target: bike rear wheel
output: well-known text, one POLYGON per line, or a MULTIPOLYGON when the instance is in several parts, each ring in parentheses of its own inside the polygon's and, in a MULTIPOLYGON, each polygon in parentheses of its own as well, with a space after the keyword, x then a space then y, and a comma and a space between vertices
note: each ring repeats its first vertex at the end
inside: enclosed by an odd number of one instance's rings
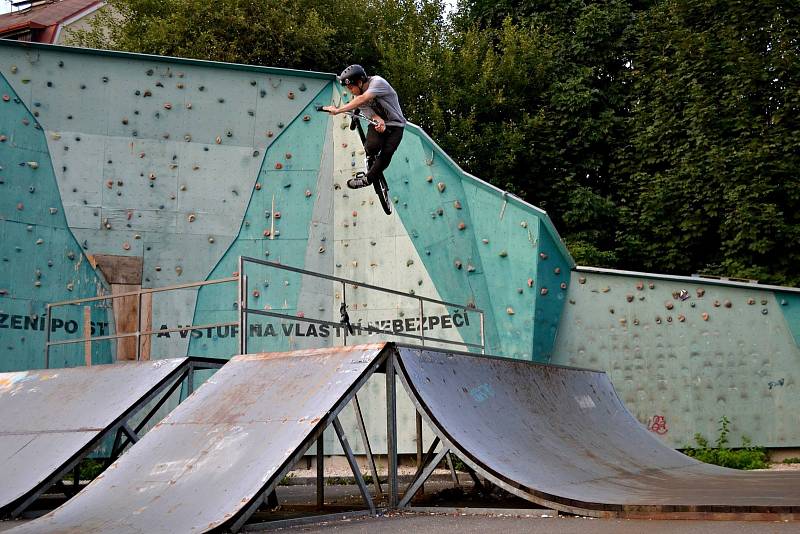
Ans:
POLYGON ((384 212, 388 215, 392 215, 392 203, 388 193, 389 189, 385 179, 381 174, 373 183, 375 191, 379 199, 384 212))

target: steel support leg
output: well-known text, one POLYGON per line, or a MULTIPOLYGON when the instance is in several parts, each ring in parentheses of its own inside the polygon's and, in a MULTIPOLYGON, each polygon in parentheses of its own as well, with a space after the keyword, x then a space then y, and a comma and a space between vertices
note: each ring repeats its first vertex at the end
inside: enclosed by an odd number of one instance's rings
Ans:
POLYGON ((449 448, 443 448, 440 452, 436 454, 432 460, 423 470, 421 474, 411 485, 399 503, 397 507, 400 508, 406 507, 422 485, 432 473, 435 468, 442 460, 449 451, 449 448))
POLYGON ((338 417, 333 419, 333 425, 351 468, 362 496, 369 508, 371 513, 375 515, 375 506, 368 489, 361 474, 360 469, 356 461, 338 417))
POLYGON ((456 487, 460 486, 460 482, 459 482, 457 473, 455 469, 452 454, 448 453, 446 457, 449 469, 450 469, 451 477, 456 487))
POLYGON ((376 465, 374 459, 364 421, 357 395, 354 395, 353 400, 353 406, 355 411, 356 419, 364 446, 366 455, 373 479, 373 482, 378 496, 382 496, 382 491, 376 465))
POLYGON ((324 442, 322 434, 317 438, 316 457, 316 483, 317 505, 318 510, 324 508, 324 442))
POLYGON ((398 495, 397 464, 397 441, 396 396, 395 369, 395 358, 393 353, 390 353, 386 360, 385 367, 386 373, 387 429, 387 443, 388 485, 388 500, 387 504, 390 509, 397 507, 398 495))

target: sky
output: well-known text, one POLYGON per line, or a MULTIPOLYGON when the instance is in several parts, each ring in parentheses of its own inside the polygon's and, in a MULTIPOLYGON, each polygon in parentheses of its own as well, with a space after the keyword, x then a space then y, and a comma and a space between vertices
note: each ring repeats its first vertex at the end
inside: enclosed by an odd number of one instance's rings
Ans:
POLYGON ((9 1, 5 0, 0 0, 0 14, 7 13, 9 12, 11 8, 11 4, 9 1))

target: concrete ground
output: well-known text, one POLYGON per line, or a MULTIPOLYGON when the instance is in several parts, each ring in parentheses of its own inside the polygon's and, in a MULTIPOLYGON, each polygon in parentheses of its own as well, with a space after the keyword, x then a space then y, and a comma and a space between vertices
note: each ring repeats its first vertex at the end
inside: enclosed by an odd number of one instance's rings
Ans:
POLYGON ((640 534, 644 532, 648 534, 771 534, 798 533, 800 525, 793 523, 735 522, 709 521, 658 521, 593 519, 570 517, 510 517, 462 516, 401 513, 382 517, 356 518, 329 522, 322 524, 280 529, 275 532, 293 533, 297 532, 310 533, 365 534, 377 532, 384 534, 407 534, 413 532, 422 532, 434 534, 457 532, 461 534, 482 534, 486 532, 500 532, 504 534, 640 534))

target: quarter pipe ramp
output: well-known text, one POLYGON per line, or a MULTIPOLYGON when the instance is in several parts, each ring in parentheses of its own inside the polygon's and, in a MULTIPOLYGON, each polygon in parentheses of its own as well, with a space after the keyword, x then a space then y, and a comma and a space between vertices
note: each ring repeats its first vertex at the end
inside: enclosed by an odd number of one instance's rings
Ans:
POLYGON ((745 472, 704 464, 666 446, 634 418, 619 399, 606 373, 511 360, 435 351, 400 346, 397 360, 401 378, 417 407, 445 444, 476 470, 500 486, 528 500, 568 512, 599 517, 750 518, 800 518, 800 473, 745 472))

